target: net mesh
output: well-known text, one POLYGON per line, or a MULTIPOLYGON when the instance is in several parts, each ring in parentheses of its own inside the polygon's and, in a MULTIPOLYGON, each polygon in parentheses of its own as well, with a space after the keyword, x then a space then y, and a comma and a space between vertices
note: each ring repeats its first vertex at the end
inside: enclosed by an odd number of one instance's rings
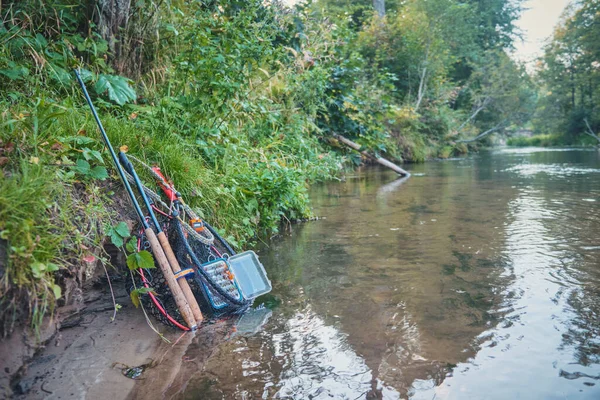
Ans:
MULTIPOLYGON (((207 244, 206 240, 200 241, 197 235, 190 234, 190 227, 179 219, 171 217, 166 217, 160 222, 168 238, 171 246, 182 269, 193 269, 194 273, 186 277, 190 287, 204 315, 216 317, 226 314, 238 314, 243 312, 251 305, 251 301, 247 301, 242 298, 234 296, 215 281, 214 277, 205 273, 203 269, 198 266, 219 258, 228 258, 236 253, 231 246, 207 223, 204 223, 209 235, 213 237, 212 244, 207 244), (219 308, 215 308, 214 303, 219 303, 219 308), (212 297, 212 303, 209 298, 212 297)), ((139 270, 132 273, 134 283, 130 285, 129 291, 142 287, 153 288, 152 292, 140 296, 140 300, 145 309, 155 318, 165 325, 177 328, 185 328, 185 322, 178 309, 167 283, 160 270, 156 269, 139 270)), ((144 235, 141 231, 138 237, 138 249, 152 251, 144 235)))

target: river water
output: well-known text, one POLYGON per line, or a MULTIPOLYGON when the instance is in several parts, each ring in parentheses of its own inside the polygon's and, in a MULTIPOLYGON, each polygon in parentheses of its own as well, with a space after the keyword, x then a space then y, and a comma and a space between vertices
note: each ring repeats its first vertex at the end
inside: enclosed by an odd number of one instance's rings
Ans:
MULTIPOLYGON (((176 397, 195 399, 255 399, 266 398, 299 399, 596 399, 600 396, 600 156, 597 150, 524 148, 495 150, 470 157, 412 166, 410 180, 397 180, 394 173, 371 167, 347 177, 345 181, 313 187, 312 198, 315 214, 325 219, 293 226, 292 231, 259 253, 273 283, 274 291, 259 301, 268 307, 253 318, 267 322, 256 330, 248 323, 220 339, 202 370, 186 375, 176 397)), ((190 346, 184 360, 206 351, 206 340, 190 346)))

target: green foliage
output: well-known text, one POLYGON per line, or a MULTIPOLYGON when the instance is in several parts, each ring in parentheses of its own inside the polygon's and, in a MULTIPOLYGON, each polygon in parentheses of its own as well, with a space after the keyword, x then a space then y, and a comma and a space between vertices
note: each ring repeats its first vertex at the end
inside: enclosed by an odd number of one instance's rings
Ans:
POLYGON ((96 166, 92 168, 89 162, 83 159, 78 159, 74 168, 76 172, 87 178, 92 178, 102 180, 108 178, 108 173, 105 167, 101 166, 96 166))
POLYGON ((142 287, 143 288, 138 288, 130 292, 130 297, 135 307, 138 308, 140 305, 140 295, 142 295, 150 293, 154 293, 154 289, 150 288, 142 287))
POLYGON ((535 135, 530 137, 521 136, 517 137, 512 137, 507 140, 507 146, 523 147, 532 146, 545 147, 560 146, 566 144, 562 135, 554 134, 543 134, 539 135, 535 135))
MULTIPOLYGON (((14 325, 28 318, 37 330, 44 314, 53 309, 62 292, 57 280, 57 274, 66 266, 61 253, 68 251, 76 258, 81 248, 77 243, 92 244, 81 235, 78 219, 74 218, 74 206, 83 206, 77 201, 73 201, 66 187, 57 183, 56 174, 49 173, 40 165, 29 162, 19 157, 20 161, 15 164, 13 169, 4 169, 0 178, 0 246, 8 253, 5 260, 0 259, 3 273, 0 277, 0 325, 2 337, 10 332, 14 325), (11 173, 10 178, 6 177, 5 173, 11 173)), ((7 147, 3 137, 1 146, 6 151, 7 147)), ((14 149, 10 153, 18 152, 14 149)))
POLYGON ((72 4, 68 1, 51 0, 41 7, 36 7, 35 2, 19 2, 3 8, 0 15, 5 22, 0 29, 0 42, 4 44, 0 49, 0 88, 7 93, 13 101, 23 100, 40 90, 44 90, 57 95, 66 95, 74 80, 71 70, 83 59, 88 69, 81 72, 84 80, 97 82, 92 87, 98 96, 108 92, 108 98, 120 105, 134 101, 136 96, 127 79, 114 74, 113 70, 107 66, 108 44, 97 32, 85 33, 79 32, 80 24, 86 17, 85 5, 78 3, 72 4), (97 70, 104 73, 97 74, 97 70))
POLYGON ((94 86, 94 89, 97 94, 103 94, 107 91, 109 99, 120 105, 123 105, 129 102, 136 100, 136 92, 130 87, 129 82, 126 78, 119 76, 103 74, 99 74, 98 80, 94 86))
POLYGON ((600 101, 600 71, 598 61, 600 54, 600 47, 597 39, 600 34, 600 3, 592 0, 584 0, 571 4, 564 12, 561 21, 555 30, 552 41, 547 45, 543 56, 538 64, 537 78, 542 97, 533 120, 536 133, 550 133, 559 132, 564 136, 561 142, 568 144, 580 143, 584 139, 587 128, 583 119, 588 121, 595 132, 600 131, 600 118, 598 118, 598 105, 600 101))
POLYGON ((127 258, 127 265, 130 270, 133 270, 141 268, 144 269, 150 269, 155 268, 154 260, 151 253, 145 250, 144 250, 130 254, 127 258))
POLYGON ((117 224, 107 229, 107 235, 110 239, 112 244, 119 248, 123 246, 125 240, 131 236, 129 229, 126 223, 121 221, 117 224))

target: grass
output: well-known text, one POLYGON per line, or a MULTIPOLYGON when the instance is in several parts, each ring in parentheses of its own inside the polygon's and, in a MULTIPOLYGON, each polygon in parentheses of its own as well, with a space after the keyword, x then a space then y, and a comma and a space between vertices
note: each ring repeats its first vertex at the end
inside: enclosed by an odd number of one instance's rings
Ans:
POLYGON ((5 241, 9 253, 0 282, 0 324, 4 335, 11 331, 15 323, 24 317, 23 312, 31 314, 33 325, 38 327, 42 317, 48 309, 52 309, 57 299, 62 295, 61 290, 55 283, 54 272, 59 269, 60 250, 67 239, 67 231, 64 225, 66 214, 64 186, 56 184, 52 175, 45 172, 43 167, 21 160, 19 171, 8 178, 4 177, 0 183, 0 235, 5 241))
MULTIPOLYGON (((105 232, 132 210, 119 209, 130 204, 123 200, 124 192, 91 114, 81 99, 68 97, 59 103, 42 99, 5 105, 6 110, 0 117, 0 237, 8 258, 0 261, 0 329, 3 336, 11 332, 15 325, 28 320, 38 330, 43 318, 58 305, 71 301, 66 282, 71 280, 80 288, 91 265, 82 259, 91 254, 97 259, 102 257, 105 232), (84 161, 89 167, 79 168, 84 161)), ((252 125, 229 136, 217 163, 211 164, 202 155, 202 150, 191 138, 180 135, 176 129, 152 119, 152 115, 141 113, 134 119, 126 108, 117 111, 100 107, 99 114, 114 148, 126 146, 129 153, 152 165, 159 165, 164 173, 171 177, 187 202, 212 224, 220 229, 228 240, 238 246, 277 233, 281 220, 309 217, 307 186, 309 182, 332 177, 340 169, 341 157, 325 152, 317 139, 291 132, 250 142, 252 125)), ((152 187, 153 181, 143 170, 139 170, 143 180, 152 187)))
POLYGON ((532 146, 541 147, 545 147, 560 146, 565 144, 564 139, 561 135, 555 134, 543 134, 539 135, 536 135, 529 137, 522 136, 509 138, 507 141, 507 146, 524 147, 532 146))

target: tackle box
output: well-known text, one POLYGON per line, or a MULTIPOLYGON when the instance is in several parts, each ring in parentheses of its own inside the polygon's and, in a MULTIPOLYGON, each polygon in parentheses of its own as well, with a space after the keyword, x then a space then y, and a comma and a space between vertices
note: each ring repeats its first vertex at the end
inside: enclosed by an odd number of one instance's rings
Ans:
POLYGON ((246 251, 229 257, 228 262, 235 279, 241 290, 243 296, 246 300, 250 300, 267 293, 271 291, 272 287, 265 270, 263 266, 260 262, 257 255, 252 251, 246 251))
MULTIPOLYGON (((229 271, 232 271, 226 259, 217 259, 215 260, 201 265, 201 268, 211 277, 214 282, 226 291, 233 297, 241 301, 244 299, 240 288, 235 279, 230 279, 229 271)), ((220 310, 228 305, 221 296, 210 288, 209 286, 203 283, 206 294, 211 306, 216 310, 220 310)))

